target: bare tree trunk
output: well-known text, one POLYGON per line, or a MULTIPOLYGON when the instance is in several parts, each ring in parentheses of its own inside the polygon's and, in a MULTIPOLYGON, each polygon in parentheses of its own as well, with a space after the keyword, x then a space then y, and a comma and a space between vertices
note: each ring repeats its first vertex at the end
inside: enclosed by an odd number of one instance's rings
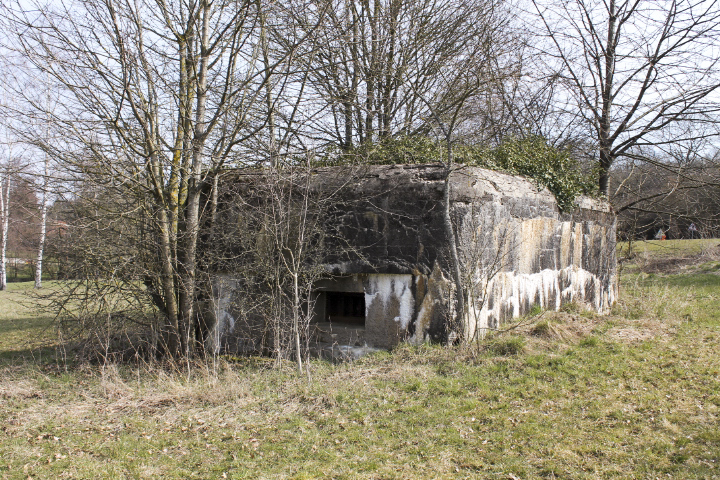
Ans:
POLYGON ((457 332, 459 339, 464 340, 465 326, 465 294, 462 281, 461 265, 457 247, 457 235, 453 223, 451 213, 451 186, 450 179, 453 169, 453 159, 451 137, 449 132, 446 138, 447 148, 447 163, 445 169, 445 174, 443 198, 443 217, 445 233, 450 246, 451 266, 451 272, 456 289, 455 294, 455 321, 453 327, 457 332))
POLYGON ((44 169, 43 184, 41 196, 40 228, 40 232, 37 259, 36 261, 35 282, 34 288, 38 289, 42 287, 42 270, 45 243, 46 237, 46 227, 49 197, 48 193, 49 179, 49 160, 46 154, 45 156, 44 161, 44 169))
POLYGON ((199 216, 201 196, 202 157, 207 133, 205 115, 206 111, 208 72, 209 59, 207 54, 210 50, 209 39, 209 23, 211 12, 211 4, 207 1, 202 2, 202 22, 200 44, 200 64, 197 82, 197 99, 195 131, 193 141, 192 171, 189 179, 187 207, 186 209, 183 256, 180 260, 181 279, 182 285, 180 293, 180 327, 182 354, 189 358, 193 347, 194 317, 196 311, 195 301, 197 258, 197 245, 199 233, 199 216))
POLYGON ((609 196, 610 182, 610 169, 613 163, 613 159, 609 152, 609 149, 605 147, 600 147, 600 153, 599 170, 598 181, 599 193, 607 197, 609 196))
POLYGON ((169 356, 177 356, 180 352, 181 338, 175 287, 175 272, 173 266, 173 255, 171 237, 171 227, 170 222, 165 211, 161 209, 158 221, 159 225, 162 272, 161 283, 163 291, 167 333, 166 346, 169 351, 169 356))
POLYGON ((299 375, 303 372, 302 354, 300 342, 300 313, 301 299, 299 290, 298 271, 296 270, 293 274, 293 331, 296 354, 296 359, 299 375))
POLYGON ((4 182, 0 182, 0 210, 2 217, 2 239, 0 245, 0 290, 5 291, 7 288, 7 249, 9 225, 9 207, 10 185, 10 176, 6 174, 4 182))
POLYGON ((617 38, 616 24, 617 20, 615 0, 609 0, 608 5, 608 28, 604 62, 604 81, 602 85, 602 99, 600 117, 598 126, 600 167, 599 178, 599 192, 605 196, 609 196, 609 171, 614 161, 612 154, 612 144, 610 140, 613 99, 612 91, 614 83, 615 57, 617 38))

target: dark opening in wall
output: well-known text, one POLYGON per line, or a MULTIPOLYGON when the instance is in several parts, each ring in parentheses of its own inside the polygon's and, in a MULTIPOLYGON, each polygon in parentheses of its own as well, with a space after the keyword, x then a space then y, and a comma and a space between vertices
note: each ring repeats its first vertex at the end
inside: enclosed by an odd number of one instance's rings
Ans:
POLYGON ((326 292, 325 321, 338 324, 349 324, 359 326, 365 326, 365 297, 364 293, 339 292, 326 292))

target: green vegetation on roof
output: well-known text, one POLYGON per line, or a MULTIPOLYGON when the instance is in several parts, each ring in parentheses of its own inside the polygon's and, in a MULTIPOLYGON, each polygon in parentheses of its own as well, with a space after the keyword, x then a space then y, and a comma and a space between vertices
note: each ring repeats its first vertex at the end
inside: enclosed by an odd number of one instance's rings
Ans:
MULTIPOLYGON (((465 165, 471 165, 512 174, 525 176, 540 187, 544 187, 553 193, 561 210, 573 210, 575 198, 579 195, 593 195, 597 192, 596 176, 572 156, 568 148, 558 148, 551 145, 542 136, 530 136, 522 138, 512 136, 495 148, 477 145, 456 144, 453 148, 454 163, 465 165)), ((362 145, 336 156, 334 160, 322 164, 363 164, 379 165, 444 163, 448 157, 444 144, 424 136, 389 137, 379 142, 362 145)))

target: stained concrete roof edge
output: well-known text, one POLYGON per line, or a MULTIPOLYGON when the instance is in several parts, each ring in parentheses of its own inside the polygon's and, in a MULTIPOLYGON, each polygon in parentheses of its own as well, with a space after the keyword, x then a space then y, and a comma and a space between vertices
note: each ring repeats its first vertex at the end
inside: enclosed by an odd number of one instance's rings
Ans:
MULTIPOLYGON (((517 196, 530 194, 551 197, 554 202, 554 195, 546 188, 541 188, 529 178, 521 175, 516 175, 472 165, 456 164, 451 175, 456 176, 466 174, 475 179, 487 181, 497 187, 498 181, 512 185, 516 188, 522 185, 526 191, 517 196)), ((357 172, 361 178, 369 175, 374 176, 379 173, 392 174, 392 172, 424 171, 433 170, 440 171, 447 167, 441 163, 421 163, 419 164, 366 164, 311 167, 310 172, 314 175, 319 175, 325 172, 344 170, 351 170, 357 172)), ((578 208, 608 213, 612 213, 612 208, 608 200, 603 197, 593 197, 582 195, 577 197, 575 202, 578 208)), ((256 176, 261 173, 268 170, 268 168, 240 168, 226 170, 222 173, 228 174, 232 173, 239 176, 256 176)), ((515 189, 505 187, 504 192, 509 192, 515 189)), ((300 166, 300 170, 305 168, 300 166)))

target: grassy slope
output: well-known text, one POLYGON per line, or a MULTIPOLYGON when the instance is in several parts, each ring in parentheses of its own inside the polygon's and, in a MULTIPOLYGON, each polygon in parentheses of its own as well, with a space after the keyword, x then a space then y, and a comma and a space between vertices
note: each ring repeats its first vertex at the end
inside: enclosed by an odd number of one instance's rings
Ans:
POLYGON ((346 365, 314 364, 312 381, 297 377, 290 369, 270 370, 259 360, 194 368, 189 376, 150 369, 89 368, 65 373, 53 363, 20 363, 18 341, 48 320, 34 320, 30 313, 12 303, 17 293, 4 294, 0 308, 0 362, 0 476, 4 478, 502 478, 720 478, 720 354, 720 276, 710 258, 700 258, 706 267, 686 269, 679 275, 646 274, 637 269, 623 276, 620 303, 609 318, 578 311, 544 315, 479 347, 456 349, 436 347, 403 348, 346 365), (495 353, 511 349, 523 343, 525 351, 514 356, 495 353))

